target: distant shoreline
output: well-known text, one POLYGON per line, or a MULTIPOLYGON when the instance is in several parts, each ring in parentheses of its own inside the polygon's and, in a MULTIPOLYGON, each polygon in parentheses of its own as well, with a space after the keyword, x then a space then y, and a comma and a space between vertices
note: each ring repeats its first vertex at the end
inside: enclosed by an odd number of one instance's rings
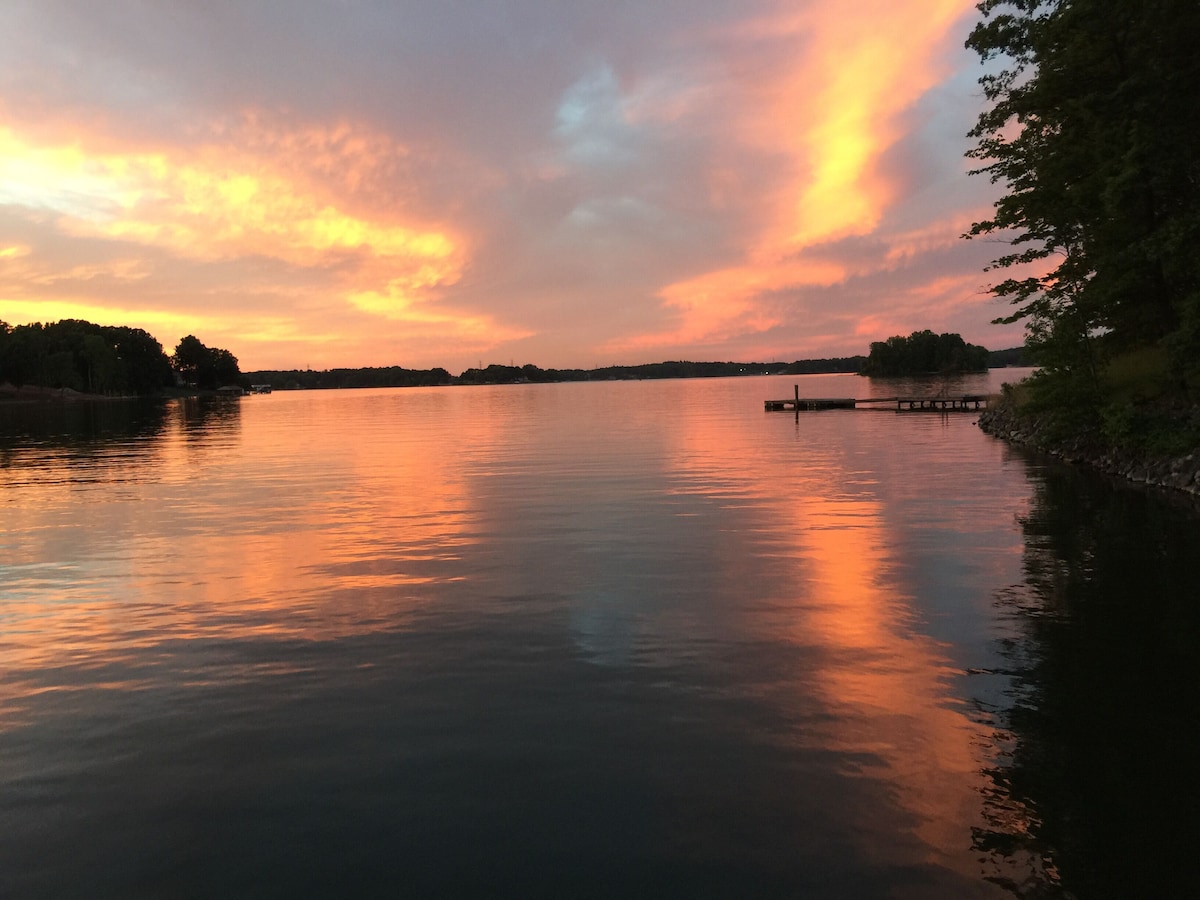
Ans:
MULTIPOLYGON (((537 383, 575 383, 654 380, 697 379, 720 377, 755 377, 789 375, 795 377, 818 375, 859 375, 863 373, 839 369, 812 371, 779 371, 754 369, 750 371, 731 372, 652 374, 628 371, 602 374, 591 378, 563 378, 543 377, 535 380, 526 378, 483 380, 464 380, 456 376, 445 382, 410 384, 362 384, 333 379, 308 384, 298 383, 274 385, 273 390, 284 392, 298 390, 346 390, 380 388, 437 387, 472 387, 537 383)), ((100 401, 163 400, 222 396, 221 391, 193 388, 172 388, 146 395, 114 395, 89 393, 63 387, 55 388, 33 385, 14 386, 11 382, 0 383, 0 404, 34 404, 47 403, 62 404, 100 401)), ((919 377, 946 377, 954 375, 982 374, 993 369, 1013 368, 1001 364, 979 372, 927 373, 919 377)), ((358 372, 367 370, 329 370, 307 373, 316 376, 345 371, 358 372)), ((264 372, 243 373, 242 378, 261 377, 264 372)), ((551 370, 541 370, 539 374, 546 375, 552 374, 551 370)))
POLYGON ((67 404, 83 402, 103 402, 153 400, 164 400, 219 395, 216 391, 190 389, 170 389, 147 395, 117 394, 101 394, 82 392, 69 388, 53 388, 34 385, 23 385, 18 387, 7 382, 0 384, 0 404, 67 404))

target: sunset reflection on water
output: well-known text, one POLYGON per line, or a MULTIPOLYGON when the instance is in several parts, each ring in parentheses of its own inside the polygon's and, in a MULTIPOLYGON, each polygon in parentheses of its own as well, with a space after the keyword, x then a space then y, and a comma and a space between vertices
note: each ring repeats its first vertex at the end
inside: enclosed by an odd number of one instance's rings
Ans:
MULTIPOLYGON (((10 450, 0 480, 7 503, 4 542, 4 654, 13 671, 103 671, 143 651, 194 641, 266 636, 329 640, 371 630, 401 627, 406 615, 429 598, 407 588, 439 579, 428 565, 457 556, 464 520, 463 483, 444 458, 428 454, 424 444, 328 433, 311 410, 290 418, 285 398, 247 434, 238 401, 176 401, 161 411, 162 427, 149 438, 127 442, 49 435, 10 450)), ((23 689, 6 679, 9 700, 23 689)))
MULTIPOLYGON (((889 412, 860 411, 858 421, 823 413, 795 416, 793 454, 754 452, 719 422, 693 418, 682 451, 693 481, 721 484, 720 493, 766 508, 771 521, 768 551, 741 545, 743 557, 768 568, 775 583, 773 600, 745 623, 765 635, 810 648, 821 662, 791 687, 798 693, 819 696, 826 712, 818 729, 796 734, 797 741, 844 753, 848 773, 884 783, 923 848, 924 862, 970 874, 979 872, 979 862, 960 853, 969 835, 983 824, 980 795, 996 738, 992 727, 980 721, 954 679, 965 674, 950 656, 948 644, 927 632, 928 618, 937 612, 919 597, 922 562, 961 568, 950 535, 981 530, 981 510, 973 503, 955 503, 944 485, 958 474, 969 480, 980 460, 975 456, 935 460, 934 445, 943 445, 948 422, 940 417, 901 423, 889 412), (945 536, 951 553, 936 559, 911 547, 913 523, 904 513, 916 494, 940 505, 939 536, 945 536), (892 445, 895 456, 880 455, 875 443, 885 428, 900 429, 907 447, 892 445)), ((1012 578, 1020 547, 970 547, 975 563, 1012 578)), ((878 833, 880 822, 861 822, 864 852, 886 858, 914 850, 878 833)), ((1036 863, 1024 857, 1001 866, 1007 875, 1036 863)))
MULTIPOLYGON (((585 844, 559 829, 550 844, 578 864, 599 850, 595 837, 620 833, 620 810, 648 804, 626 850, 685 883, 708 866, 763 887, 806 884, 882 886, 911 881, 913 895, 993 896, 997 860, 982 864, 971 849, 996 736, 973 707, 965 673, 994 663, 994 589, 1020 580, 1020 538, 1013 516, 1024 507, 1024 471, 968 422, 866 413, 764 416, 759 393, 782 387, 777 378, 718 381, 312 393, 169 404, 139 428, 8 429, 0 474, 7 509, 3 539, 0 722, 16 748, 3 777, 36 784, 40 733, 70 734, 73 720, 99 754, 85 761, 60 743, 60 771, 80 774, 137 757, 153 772, 186 734, 203 746, 227 733, 282 742, 260 761, 280 773, 321 767, 329 784, 352 784, 335 802, 384 834, 424 826, 426 803, 470 810, 436 825, 455 835, 485 827, 508 792, 534 799, 511 839, 529 840, 603 784, 608 798, 585 844), (532 766, 492 798, 455 793, 479 772, 498 771, 523 758, 532 766), (985 466, 995 471, 969 496, 929 492, 929 465, 952 484, 985 466), (355 781, 372 771, 419 804, 409 812, 355 781), (345 766, 331 762, 321 734, 344 744, 345 766), (178 721, 163 747, 138 737, 178 721), (426 765, 450 765, 447 775, 409 782, 426 765)), ((337 829, 271 777, 255 789, 264 828, 337 829)), ((168 790, 152 802, 185 811, 191 801, 168 790)), ((218 887, 201 857, 193 874, 218 887)))

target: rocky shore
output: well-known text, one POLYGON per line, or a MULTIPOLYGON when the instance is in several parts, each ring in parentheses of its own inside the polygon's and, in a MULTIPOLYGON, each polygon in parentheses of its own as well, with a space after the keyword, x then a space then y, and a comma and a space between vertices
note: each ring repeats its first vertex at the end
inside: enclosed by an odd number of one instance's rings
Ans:
POLYGON ((9 382, 2 382, 0 386, 0 401, 35 403, 54 402, 69 402, 85 400, 95 400, 114 399, 103 395, 89 394, 77 391, 70 388, 50 388, 31 385, 15 386, 9 382))
POLYGON ((1108 446, 1095 435, 1083 435, 1064 440, 1054 440, 1048 437, 1045 422, 1037 417, 1018 416, 1009 405, 1002 401, 980 414, 978 426, 986 433, 1014 444, 1029 448, 1073 464, 1085 466, 1133 482, 1186 493, 1194 497, 1200 497, 1200 450, 1179 457, 1149 457, 1143 454, 1108 446))

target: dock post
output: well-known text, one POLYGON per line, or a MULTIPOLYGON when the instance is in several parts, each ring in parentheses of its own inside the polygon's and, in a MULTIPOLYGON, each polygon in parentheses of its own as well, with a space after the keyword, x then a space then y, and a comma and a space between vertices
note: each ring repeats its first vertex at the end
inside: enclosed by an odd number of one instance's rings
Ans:
POLYGON ((794 395, 796 403, 796 408, 799 409, 799 395, 798 384, 794 384, 794 395))

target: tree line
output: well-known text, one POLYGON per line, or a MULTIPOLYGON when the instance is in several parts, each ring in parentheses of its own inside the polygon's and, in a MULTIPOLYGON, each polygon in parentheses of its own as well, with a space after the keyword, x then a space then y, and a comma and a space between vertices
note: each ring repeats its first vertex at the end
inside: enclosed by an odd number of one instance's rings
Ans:
POLYGON ((387 367, 337 368, 326 370, 259 370, 245 374, 244 381, 248 384, 268 385, 274 390, 303 389, 307 390, 332 389, 410 387, 446 385, 453 383, 454 379, 446 369, 437 367, 428 370, 410 369, 398 366, 387 367))
POLYGON ((118 326, 102 326, 80 320, 65 320, 12 327, 0 320, 0 383, 70 389, 84 393, 111 395, 151 395, 178 388, 212 390, 231 384, 249 389, 254 384, 268 385, 274 390, 406 387, 458 384, 495 384, 742 376, 746 375, 850 373, 876 375, 926 374, 984 370, 989 365, 1022 364, 1021 348, 993 352, 965 343, 959 335, 935 335, 928 330, 871 344, 871 355, 774 362, 709 362, 675 361, 625 366, 614 365, 587 370, 492 364, 481 368, 469 368, 456 377, 443 368, 411 369, 397 366, 308 370, 263 370, 241 373, 237 358, 229 350, 206 346, 192 334, 182 338, 169 357, 156 339, 141 329, 118 326))
POLYGON ((206 346, 191 334, 183 338, 169 357, 158 340, 142 329, 120 326, 106 326, 69 318, 58 322, 12 326, 0 320, 0 383, 72 390, 83 393, 117 396, 151 396, 179 386, 211 390, 227 384, 238 384, 241 377, 236 357, 227 350, 206 346))
POLYGON ((927 329, 913 333, 908 337, 894 336, 884 341, 871 343, 869 355, 862 369, 862 374, 870 376, 894 376, 961 373, 986 371, 989 366, 990 354, 986 348, 965 342, 961 335, 949 333, 937 334, 927 329))
POLYGON ((999 235, 1011 244, 989 269, 1001 275, 991 292, 1015 308, 998 322, 1025 322, 1028 345, 1036 351, 1043 371, 1032 390, 1049 402, 1085 408, 1089 417, 1118 421, 1120 407, 1131 403, 1190 404, 1200 372, 1200 215, 1200 8, 1195 0, 983 0, 978 7, 983 16, 966 41, 990 67, 979 83, 989 104, 969 134, 978 141, 968 155, 979 164, 975 172, 1006 188, 989 219, 974 224, 967 237, 999 235))
POLYGON ((684 360, 632 365, 615 365, 586 369, 541 368, 530 363, 522 366, 493 364, 480 368, 467 368, 456 381, 466 384, 546 383, 553 382, 723 377, 774 374, 858 373, 867 357, 854 357, 802 360, 791 362, 700 362, 684 360))
POLYGON ((991 352, 984 347, 966 343, 959 334, 937 334, 927 330, 913 333, 908 337, 898 336, 870 344, 870 354, 783 362, 707 362, 675 361, 625 366, 616 365, 591 369, 545 369, 529 364, 523 366, 491 364, 485 367, 467 369, 457 379, 457 383, 480 384, 541 383, 548 382, 713 377, 728 377, 750 375, 858 374, 876 376, 944 374, 986 371, 989 366, 1028 365, 1031 357, 1023 347, 991 352))

